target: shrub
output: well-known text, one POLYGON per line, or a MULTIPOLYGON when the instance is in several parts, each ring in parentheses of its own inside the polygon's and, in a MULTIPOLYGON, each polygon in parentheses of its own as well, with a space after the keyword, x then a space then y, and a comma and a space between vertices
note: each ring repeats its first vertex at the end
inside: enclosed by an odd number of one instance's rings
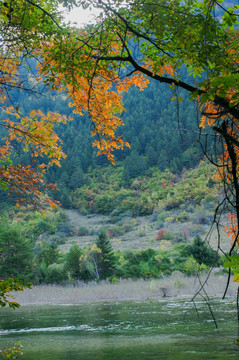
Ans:
POLYGON ((183 270, 187 276, 197 275, 196 274, 198 273, 200 266, 198 262, 192 257, 194 256, 190 256, 186 261, 183 266, 183 270))
POLYGON ((137 235, 139 236, 137 237, 142 237, 146 236, 146 234, 145 230, 140 230, 142 231, 139 231, 137 235))
POLYGON ((74 279, 79 279, 81 274, 80 273, 80 256, 83 254, 82 251, 77 244, 75 244, 71 246, 69 251, 66 255, 65 268, 70 274, 70 276, 74 279))
POLYGON ((184 286, 185 286, 185 283, 178 279, 177 278, 174 282, 174 286, 179 290, 184 286))
POLYGON ((176 209, 180 207, 180 205, 184 203, 184 199, 182 198, 173 198, 168 200, 167 201, 165 206, 165 210, 168 211, 176 209))
POLYGON ((171 216, 170 216, 166 218, 165 221, 165 222, 172 223, 176 221, 175 217, 171 216))
POLYGON ((80 227, 76 229, 75 230, 76 235, 79 236, 87 236, 89 235, 89 231, 88 228, 87 228, 83 226, 80 227))
POLYGON ((107 230, 105 231, 107 236, 110 238, 112 238, 114 236, 114 232, 110 230, 107 230))
POLYGON ((57 233, 61 233, 65 236, 67 237, 71 236, 72 232, 72 228, 70 224, 64 222, 60 222, 56 224, 57 230, 58 230, 57 233))
POLYGON ((109 234, 107 235, 111 237, 114 236, 120 236, 124 234, 125 233, 125 229, 121 226, 115 226, 108 229, 109 234))
POLYGON ((34 231, 34 232, 37 236, 44 233, 54 234, 57 230, 56 225, 52 222, 44 220, 40 220, 36 225, 34 231))
POLYGON ((162 293, 162 297, 167 297, 168 295, 168 291, 170 290, 166 287, 161 287, 160 289, 162 293))
POLYGON ((163 212, 159 214, 157 218, 157 220, 159 223, 163 223, 167 217, 168 217, 170 213, 168 212, 163 212))
POLYGON ((131 231, 133 228, 134 227, 130 224, 126 222, 126 223, 123 224, 123 229, 125 233, 131 231))
POLYGON ((59 232, 57 233, 56 234, 49 237, 48 240, 49 243, 57 245, 61 245, 65 243, 66 241, 65 235, 60 232, 59 232))
POLYGON ((49 265, 46 272, 46 276, 45 281, 46 283, 57 284, 61 283, 66 280, 68 279, 67 274, 64 267, 64 264, 58 264, 54 263, 54 264, 49 265))
POLYGON ((182 233, 175 233, 173 238, 173 242, 176 243, 184 242, 185 240, 184 234, 182 233))
POLYGON ((186 211, 182 211, 184 212, 181 212, 177 218, 179 222, 183 222, 187 221, 189 217, 188 218, 188 213, 186 211))
POLYGON ((195 224, 208 225, 210 224, 212 220, 212 216, 208 215, 207 214, 205 211, 201 210, 197 210, 193 215, 193 223, 195 224))
POLYGON ((103 194, 102 195, 98 195, 95 200, 94 207, 95 211, 102 214, 109 214, 112 212, 116 205, 115 200, 115 195, 103 194))
POLYGON ((174 266, 171 261, 170 263, 169 255, 168 251, 161 251, 155 256, 156 262, 157 260, 159 270, 165 275, 170 275, 174 269, 174 266))
POLYGON ((162 240, 165 235, 167 235, 167 233, 164 229, 160 229, 157 234, 156 240, 162 240))

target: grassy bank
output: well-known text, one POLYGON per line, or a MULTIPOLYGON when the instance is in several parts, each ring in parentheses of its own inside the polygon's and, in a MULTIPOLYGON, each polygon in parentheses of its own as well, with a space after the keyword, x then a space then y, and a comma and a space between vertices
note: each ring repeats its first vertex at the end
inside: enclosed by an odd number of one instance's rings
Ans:
MULTIPOLYGON (((172 276, 161 279, 153 280, 122 280, 118 283, 112 284, 105 282, 85 284, 79 284, 76 286, 63 286, 49 285, 35 286, 31 289, 28 289, 21 293, 15 293, 14 298, 22 305, 59 304, 68 304, 84 302, 90 302, 118 300, 129 300, 153 298, 184 296, 192 296, 197 292, 200 287, 199 281, 193 277, 184 277, 177 273, 172 276)), ((205 285, 205 290, 209 296, 222 296, 226 283, 226 276, 220 276, 212 274, 205 285)), ((236 284, 232 282, 228 291, 228 296, 234 296, 236 293, 236 284)), ((201 280, 202 282, 206 279, 202 276, 201 280)))

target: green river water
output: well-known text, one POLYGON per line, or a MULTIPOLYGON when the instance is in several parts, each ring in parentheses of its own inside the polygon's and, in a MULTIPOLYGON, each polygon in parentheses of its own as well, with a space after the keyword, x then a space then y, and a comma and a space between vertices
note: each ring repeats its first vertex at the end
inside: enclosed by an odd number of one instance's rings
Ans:
POLYGON ((159 300, 107 302, 72 305, 51 305, 22 307, 16 310, 6 309, 0 309, 0 325, 1 347, 12 345, 20 340, 23 346, 24 353, 21 360, 176 360, 184 360, 239 359, 239 347, 235 342, 238 334, 235 303, 221 300, 213 300, 212 307, 219 326, 217 330, 206 305, 203 301, 196 301, 197 313, 192 304, 188 304, 185 300, 168 299, 159 300))

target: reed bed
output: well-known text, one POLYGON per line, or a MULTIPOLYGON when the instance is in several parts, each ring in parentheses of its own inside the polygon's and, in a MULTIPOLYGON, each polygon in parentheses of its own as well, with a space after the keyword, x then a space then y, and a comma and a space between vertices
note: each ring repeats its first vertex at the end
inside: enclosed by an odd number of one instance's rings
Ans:
MULTIPOLYGON (((55 285, 45 285, 35 286, 31 289, 27 289, 22 292, 13 293, 15 300, 21 305, 60 304, 75 304, 83 302, 114 301, 127 300, 131 300, 166 297, 189 297, 195 295, 200 288, 200 284, 197 278, 189 277, 184 277, 180 274, 176 274, 162 279, 148 280, 122 280, 117 283, 112 284, 108 282, 92 283, 87 284, 81 283, 63 286, 55 285)), ((222 296, 224 290, 226 285, 226 276, 221 276, 211 275, 204 286, 205 290, 209 296, 222 296)), ((237 288, 236 284, 232 282, 228 290, 228 296, 235 296, 237 288)), ((205 282, 205 277, 201 277, 201 282, 205 282)))

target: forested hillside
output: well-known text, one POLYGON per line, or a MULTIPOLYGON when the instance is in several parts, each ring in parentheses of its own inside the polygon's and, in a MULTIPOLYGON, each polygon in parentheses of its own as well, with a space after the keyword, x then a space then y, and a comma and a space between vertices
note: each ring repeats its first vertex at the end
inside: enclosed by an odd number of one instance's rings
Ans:
MULTIPOLYGON (((47 213, 43 216, 38 212, 32 213, 14 209, 14 195, 9 197, 5 191, 1 191, 2 210, 8 209, 2 216, 0 243, 6 254, 6 259, 1 265, 1 271, 7 279, 10 273, 31 280, 35 283, 59 283, 71 279, 95 280, 100 278, 157 277, 179 270, 186 274, 192 274, 217 262, 214 253, 203 244, 203 251, 211 258, 207 262, 198 252, 198 246, 202 246, 199 236, 188 248, 185 243, 191 243, 196 236, 205 235, 213 218, 213 211, 220 198, 220 190, 217 182, 213 180, 214 169, 203 157, 202 149, 204 138, 199 136, 197 103, 190 101, 182 91, 177 94, 179 101, 170 101, 174 95, 171 89, 152 81, 143 92, 133 87, 124 97, 125 110, 123 117, 125 125, 119 129, 119 133, 132 147, 115 152, 116 165, 112 165, 104 156, 98 156, 92 145, 93 140, 90 131, 90 123, 87 116, 75 115, 68 105, 70 100, 66 95, 51 91, 42 85, 35 82, 34 61, 29 62, 32 72, 23 74, 36 93, 12 91, 10 99, 23 115, 39 108, 44 113, 57 111, 73 118, 70 123, 57 125, 57 131, 62 141, 63 149, 67 157, 61 161, 61 167, 54 166, 49 168, 46 174, 47 182, 57 183, 59 191, 50 193, 52 197, 61 203, 64 209, 76 209, 80 214, 91 217, 97 214, 109 216, 109 222, 100 223, 100 216, 98 226, 83 226, 71 223, 63 212, 47 213), (9 243, 14 249, 14 256, 9 250, 9 243), (111 267, 104 269, 104 264, 108 261, 111 267), (143 216, 149 216, 144 220, 139 219, 143 216), (97 260, 97 269, 93 265, 97 260)), ((14 157, 10 160, 26 165, 32 162, 31 155, 18 145, 14 157)), ((41 163, 42 159, 38 157, 37 162, 41 163)), ((186 72, 182 75, 187 78, 186 72)))
MULTIPOLYGON (((1 272, 6 279, 10 274, 39 283, 60 283, 71 280, 91 280, 109 278, 114 282, 119 278, 161 277, 177 270, 191 276, 198 271, 207 269, 210 265, 219 264, 215 253, 204 245, 199 235, 205 235, 213 218, 213 212, 220 198, 220 190, 217 182, 213 180, 214 168, 204 160, 197 123, 197 105, 189 100, 182 91, 177 95, 185 101, 170 101, 173 95, 171 89, 152 81, 143 92, 133 87, 124 97, 125 111, 123 115, 125 126, 118 131, 132 146, 116 153, 116 166, 112 165, 104 156, 97 156, 92 144, 93 140, 90 133, 90 124, 87 116, 74 115, 68 105, 70 101, 65 94, 58 94, 36 84, 38 95, 13 91, 10 98, 24 115, 35 109, 41 109, 44 113, 57 111, 74 119, 66 125, 58 124, 57 131, 63 143, 63 149, 68 158, 61 160, 61 167, 54 166, 49 168, 46 174, 47 181, 58 184, 59 191, 50 193, 52 197, 61 202, 63 209, 76 209, 81 214, 90 217, 95 214, 108 215, 108 221, 102 223, 99 217, 97 226, 85 226, 70 222, 64 212, 47 213, 43 216, 38 212, 14 209, 14 196, 8 196, 6 192, 1 191, 2 210, 9 210, 2 215, 0 244, 7 256, 0 266, 1 272), (9 249, 14 248, 14 255, 9 249), (144 221, 142 216, 148 216, 144 221)), ((19 145, 15 157, 10 160, 27 165, 33 160, 19 145)), ((29 83, 34 83, 34 74, 26 74, 29 83)))
MULTIPOLYGON (((96 156, 96 151, 92 147, 93 140, 90 133, 90 124, 87 116, 74 115, 68 105, 70 101, 66 95, 47 90, 43 85, 36 84, 34 88, 35 93, 24 93, 15 90, 11 92, 10 100, 19 108, 23 115, 35 109, 39 109, 46 113, 50 111, 57 111, 75 119, 66 125, 58 125, 57 131, 63 142, 63 149, 68 158, 61 160, 61 167, 51 167, 46 174, 48 181, 59 184, 59 191, 51 195, 61 202, 64 207, 70 207, 85 208, 81 188, 86 189, 96 185, 100 190, 100 184, 109 173, 114 175, 113 181, 116 187, 117 191, 122 188, 128 189, 137 178, 142 179, 145 175, 148 179, 152 176, 158 178, 163 177, 168 186, 173 176, 180 178, 181 172, 196 167, 203 156, 199 141, 205 141, 199 135, 197 106, 181 91, 178 95, 181 101, 170 101, 174 93, 165 85, 160 85, 152 81, 143 92, 133 87, 124 97, 125 111, 122 116, 126 126, 119 128, 119 134, 130 143, 131 148, 126 148, 122 151, 116 151, 116 167, 114 168, 104 156, 96 156), (160 175, 166 171, 165 175, 160 175), (82 205, 78 204, 82 200, 82 205), (166 175, 170 172, 170 176, 166 175)), ((25 152, 19 148, 19 152, 15 153, 16 161, 26 165, 31 161, 31 154, 25 152)), ((29 66, 33 72, 20 75, 25 76, 31 88, 35 81, 34 61, 30 61, 29 66)), ((151 204, 149 209, 142 210, 138 213, 145 214, 153 211, 154 204, 151 204)), ((3 191, 0 198, 5 202, 10 200, 3 191)), ((98 206, 94 206, 94 211, 103 212, 98 206)), ((188 77, 185 70, 184 77, 188 77)), ((118 202, 114 207, 118 207, 118 202)))

